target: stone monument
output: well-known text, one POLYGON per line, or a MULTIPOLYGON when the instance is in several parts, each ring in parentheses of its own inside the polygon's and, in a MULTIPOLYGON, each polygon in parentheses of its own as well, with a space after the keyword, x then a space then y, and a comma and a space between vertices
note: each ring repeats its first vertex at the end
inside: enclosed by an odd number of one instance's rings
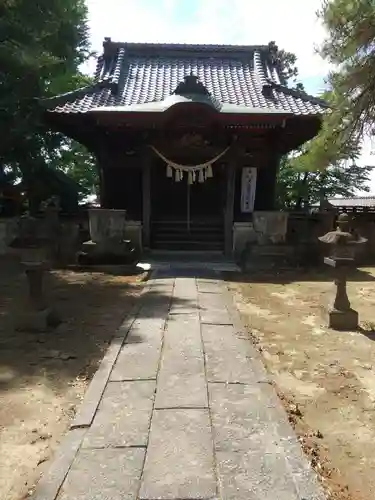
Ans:
POLYGON ((354 267, 356 250, 357 245, 365 244, 367 240, 356 233, 350 232, 350 217, 346 214, 342 214, 338 216, 337 229, 327 233, 319 238, 320 242, 330 245, 331 249, 331 255, 324 258, 324 263, 336 269, 336 276, 335 280, 336 290, 336 295, 333 305, 329 310, 329 327, 336 330, 347 331, 358 329, 358 312, 352 309, 347 293, 347 279, 348 271, 354 267))
POLYGON ((78 262, 83 265, 122 264, 133 264, 136 258, 135 254, 135 250, 130 240, 125 239, 126 225, 126 210, 102 209, 91 209, 88 211, 89 217, 89 228, 91 240, 87 241, 82 244, 82 250, 78 255, 78 262))

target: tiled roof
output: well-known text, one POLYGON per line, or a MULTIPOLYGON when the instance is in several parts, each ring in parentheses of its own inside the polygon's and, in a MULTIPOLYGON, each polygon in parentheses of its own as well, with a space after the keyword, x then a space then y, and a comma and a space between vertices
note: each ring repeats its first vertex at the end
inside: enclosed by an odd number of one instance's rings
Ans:
POLYGON ((272 63, 269 46, 175 45, 155 44, 115 43, 106 38, 103 55, 99 57, 93 86, 49 100, 48 105, 49 109, 61 113, 83 113, 97 107, 130 106, 147 103, 164 101, 173 93, 180 82, 188 75, 195 75, 206 88, 214 99, 224 104, 236 105, 248 108, 261 108, 265 110, 276 110, 297 115, 317 115, 323 113, 327 106, 323 101, 298 91, 293 90, 281 84, 276 68, 272 63))
MULTIPOLYGON (((375 207, 375 196, 364 196, 360 197, 345 197, 329 198, 328 201, 332 206, 337 207, 375 207)), ((315 204, 319 206, 319 203, 315 204)))

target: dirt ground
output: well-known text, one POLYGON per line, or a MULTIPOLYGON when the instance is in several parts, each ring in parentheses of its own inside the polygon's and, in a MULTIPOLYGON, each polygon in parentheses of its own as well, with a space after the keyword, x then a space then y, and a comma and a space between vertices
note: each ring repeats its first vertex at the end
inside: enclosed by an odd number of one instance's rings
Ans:
POLYGON ((77 406, 82 399, 89 381, 96 369, 113 335, 136 300, 142 287, 142 275, 125 277, 101 273, 67 271, 53 271, 46 282, 46 288, 49 300, 56 308, 63 321, 54 331, 42 334, 17 331, 14 327, 17 316, 22 310, 27 299, 25 278, 18 265, 12 262, 0 261, 0 500, 19 500, 28 496, 42 473, 74 415, 77 406))
POLYGON ((359 311, 362 330, 355 332, 336 332, 327 328, 327 308, 334 296, 333 274, 327 269, 307 272, 288 271, 228 278, 238 307, 253 339, 258 345, 270 373, 303 445, 326 488, 330 499, 341 500, 373 500, 375 496, 375 329, 375 268, 353 271, 348 284, 348 294, 353 307, 359 311))

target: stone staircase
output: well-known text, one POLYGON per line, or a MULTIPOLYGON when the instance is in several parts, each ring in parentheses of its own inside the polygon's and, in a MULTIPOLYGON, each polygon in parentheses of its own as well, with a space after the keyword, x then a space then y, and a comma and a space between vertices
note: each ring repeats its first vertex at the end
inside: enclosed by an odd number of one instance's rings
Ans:
POLYGON ((224 251, 224 226, 223 221, 213 220, 195 220, 191 221, 189 229, 186 221, 181 221, 172 220, 168 221, 154 221, 151 225, 151 249, 156 250, 183 251, 224 251))

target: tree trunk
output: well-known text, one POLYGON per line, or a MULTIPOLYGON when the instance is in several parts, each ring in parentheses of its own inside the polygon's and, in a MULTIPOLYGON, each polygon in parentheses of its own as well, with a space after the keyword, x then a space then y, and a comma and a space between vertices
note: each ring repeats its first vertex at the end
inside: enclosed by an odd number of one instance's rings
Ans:
POLYGON ((300 194, 296 202, 296 210, 301 210, 304 199, 306 199, 306 190, 308 183, 308 177, 309 173, 305 172, 301 181, 300 188, 300 194))

